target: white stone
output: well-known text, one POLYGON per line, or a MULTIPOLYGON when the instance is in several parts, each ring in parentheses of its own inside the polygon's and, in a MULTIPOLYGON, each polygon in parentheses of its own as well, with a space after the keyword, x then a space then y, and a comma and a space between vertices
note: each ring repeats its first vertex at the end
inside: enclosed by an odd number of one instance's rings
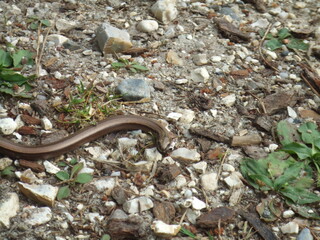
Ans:
POLYGON ((295 212, 291 210, 287 210, 283 212, 283 218, 290 218, 294 216, 295 214, 295 212))
POLYGON ((0 129, 1 133, 5 135, 9 135, 13 133, 16 130, 17 126, 16 122, 11 118, 3 118, 1 119, 0 120, 0 129))
POLYGON ((189 109, 182 109, 184 110, 179 110, 179 112, 183 115, 180 118, 180 122, 187 124, 191 123, 195 117, 195 112, 189 109))
POLYGON ((111 195, 111 193, 116 184, 116 182, 115 178, 110 177, 110 178, 96 180, 96 181, 91 182, 92 186, 93 184, 99 192, 104 192, 107 196, 111 195))
POLYGON ((185 186, 186 186, 187 182, 187 179, 184 177, 186 176, 184 176, 180 174, 181 175, 178 175, 175 179, 175 184, 177 185, 175 185, 177 189, 179 189, 185 186))
POLYGON ((224 97, 221 99, 223 104, 228 107, 230 107, 234 105, 236 101, 236 96, 235 94, 231 94, 229 95, 228 95, 224 97))
POLYGON ((186 148, 180 148, 173 151, 170 156, 175 160, 180 160, 190 162, 196 162, 200 160, 200 154, 194 149, 190 150, 186 148))
POLYGON ((60 168, 59 168, 50 162, 46 160, 46 161, 43 162, 43 164, 46 170, 46 172, 53 174, 55 174, 60 171, 60 168))
POLYGON ((0 202, 0 226, 3 225, 7 228, 11 227, 10 226, 10 218, 15 217, 19 209, 19 198, 17 194, 15 193, 8 193, 4 196, 2 196, 2 198, 0 202))
POLYGON ((200 210, 206 208, 206 203, 195 197, 192 197, 191 200, 192 208, 196 210, 200 210))
POLYGON ((51 130, 53 126, 52 125, 51 121, 50 121, 46 116, 42 118, 41 121, 42 127, 46 130, 51 130))
POLYGON ((27 207, 23 209, 23 212, 28 216, 25 220, 26 223, 32 225, 32 226, 36 226, 44 224, 50 221, 52 217, 52 213, 50 208, 48 207, 42 207, 38 208, 34 207, 31 207, 27 208, 27 207))
POLYGON ((222 58, 221 56, 212 56, 210 59, 211 61, 216 63, 217 62, 221 62, 222 58))
POLYGON ((298 116, 296 112, 289 106, 287 106, 287 109, 289 117, 294 118, 292 119, 296 119, 298 116))
POLYGON ((202 175, 201 178, 201 184, 203 189, 209 191, 214 191, 218 188, 218 184, 217 173, 211 172, 212 173, 207 173, 202 175))
POLYGON ((197 54, 193 56, 193 61, 195 64, 195 65, 199 66, 204 65, 208 63, 207 55, 205 54, 197 54))
POLYGON ((67 20, 62 18, 58 18, 56 21, 56 27, 58 31, 67 32, 77 27, 78 25, 78 23, 70 20, 69 19, 67 20))
POLYGON ((268 50, 263 51, 273 59, 276 60, 277 58, 278 57, 276 52, 268 50))
POLYGON ((298 223, 294 222, 290 222, 286 224, 281 227, 280 228, 283 234, 297 234, 299 231, 299 227, 298 223))
POLYGON ((272 152, 276 150, 276 148, 277 150, 279 146, 276 144, 270 144, 268 147, 269 151, 272 152))
POLYGON ((195 82, 202 82, 206 83, 210 77, 210 76, 206 68, 205 67, 201 67, 201 68, 194 69, 191 73, 191 80, 195 82))
POLYGON ((151 228, 157 236, 168 238, 175 236, 178 234, 181 228, 181 226, 179 225, 170 225, 163 222, 159 220, 157 220, 152 223, 151 228))
POLYGON ((177 112, 172 112, 168 114, 167 117, 167 118, 177 121, 182 117, 182 114, 177 112))
POLYGON ((254 28, 260 28, 264 29, 267 28, 268 24, 269 26, 269 21, 266 19, 258 19, 257 21, 251 24, 251 27, 254 28))
POLYGON ((204 173, 205 173, 207 166, 207 162, 203 161, 200 162, 192 164, 192 167, 198 172, 203 174, 204 173))
POLYGON ((144 154, 144 156, 147 161, 154 162, 162 159, 162 156, 157 149, 158 148, 147 148, 149 149, 145 149, 144 154))
POLYGON ((232 172, 231 175, 224 179, 224 180, 229 187, 232 188, 239 188, 244 185, 243 184, 240 178, 241 174, 238 172, 232 172))
POLYGON ((119 138, 118 141, 118 145, 119 149, 121 149, 123 151, 136 146, 138 142, 138 140, 137 139, 133 139, 125 137, 121 138, 119 138))
POLYGON ((184 84, 188 82, 188 79, 178 79, 174 82, 179 85, 180 85, 184 84))
POLYGON ((158 22, 154 20, 143 20, 137 25, 137 29, 142 32, 146 32, 147 33, 152 32, 157 30, 159 26, 158 27, 158 22))
POLYGON ((224 163, 222 166, 223 171, 232 172, 236 171, 235 170, 235 169, 232 165, 224 163))
POLYGON ((147 210, 151 208, 153 208, 153 203, 151 199, 147 197, 143 196, 144 197, 140 197, 130 200, 126 201, 123 205, 123 210, 130 214, 142 212, 147 210))
POLYGON ((105 150, 103 149, 99 146, 95 146, 93 147, 86 147, 85 150, 86 151, 92 155, 91 158, 95 160, 101 161, 102 162, 107 160, 111 153, 111 150, 105 150))
POLYGON ((171 0, 159 0, 151 7, 151 11, 158 20, 164 22, 162 23, 166 24, 173 20, 177 17, 178 13, 178 11, 175 5, 175 1, 171 0))
POLYGON ((104 216, 102 216, 98 213, 90 213, 86 214, 86 216, 89 220, 91 223, 101 222, 104 218, 104 216))
POLYGON ((62 35, 56 34, 52 34, 48 36, 47 39, 47 40, 52 42, 56 45, 54 46, 61 46, 61 45, 69 40, 68 38, 62 35))
POLYGON ((296 3, 295 1, 294 8, 298 9, 302 9, 306 7, 306 2, 298 1, 296 3))
POLYGON ((13 162, 14 161, 9 158, 5 157, 4 158, 0 158, 0 171, 4 170, 6 167, 10 166, 13 162))

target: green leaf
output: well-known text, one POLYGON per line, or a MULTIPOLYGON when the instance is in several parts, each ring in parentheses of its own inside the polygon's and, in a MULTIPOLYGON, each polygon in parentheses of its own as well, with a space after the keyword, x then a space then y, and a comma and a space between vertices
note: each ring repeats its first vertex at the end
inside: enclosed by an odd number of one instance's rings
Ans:
POLYGON ((180 231, 181 233, 186 235, 192 238, 196 238, 196 235, 195 235, 189 230, 183 227, 181 227, 180 231))
POLYGON ((60 167, 64 167, 68 166, 65 162, 61 161, 56 164, 60 167))
POLYGON ((50 27, 51 26, 51 22, 48 20, 40 20, 41 24, 47 27, 50 27))
MULTIPOLYGON (((11 57, 10 53, 7 52, 1 49, 0 50, 0 68, 1 66, 4 67, 11 67, 13 63, 12 57, 11 57)), ((1 72, 1 67, 0 70, 1 72)))
POLYGON ((298 130, 301 134, 301 137, 304 142, 310 144, 314 144, 316 140, 319 140, 320 138, 320 133, 317 129, 317 125, 315 123, 311 122, 307 122, 300 126, 298 130))
POLYGON ((311 157, 312 157, 312 149, 305 145, 306 144, 300 143, 293 142, 293 143, 288 144, 284 146, 283 147, 281 150, 291 154, 296 154, 299 158, 301 160, 311 157))
POLYGON ((33 30, 37 30, 39 26, 39 25, 38 21, 35 21, 30 24, 30 28, 33 30))
POLYGON ((138 70, 142 71, 146 71, 150 70, 146 67, 138 64, 134 64, 130 66, 138 70))
POLYGON ((101 238, 100 240, 111 240, 111 239, 110 235, 106 234, 104 234, 101 238))
POLYGON ((1 171, 1 175, 3 176, 7 176, 10 177, 14 176, 15 167, 13 166, 9 166, 5 168, 1 171))
POLYGON ((309 44, 305 43, 304 42, 303 40, 294 38, 290 38, 289 41, 289 43, 285 45, 289 48, 292 49, 302 50, 307 51, 309 47, 309 44))
POLYGON ((122 68, 126 67, 126 64, 125 64, 121 62, 113 62, 115 63, 111 63, 111 66, 114 68, 122 68))
POLYGON ((78 172, 82 170, 84 166, 84 165, 83 163, 79 163, 73 167, 71 171, 71 174, 70 179, 73 178, 77 173, 78 175, 78 172))
POLYGON ((70 195, 70 190, 68 186, 62 186, 64 187, 60 187, 57 194, 57 200, 60 200, 66 198, 70 195))
POLYGON ((63 181, 68 180, 70 179, 70 175, 65 171, 60 171, 54 175, 59 179, 63 181))
POLYGON ((16 67, 21 67, 23 65, 33 65, 33 59, 32 59, 34 54, 29 51, 25 50, 20 50, 15 53, 12 54, 13 62, 13 66, 16 67))
POLYGON ((320 201, 320 197, 306 189, 301 189, 289 186, 285 187, 287 188, 281 189, 281 194, 290 199, 295 203, 298 204, 306 204, 318 202, 320 201))
POLYGON ((278 31, 278 36, 280 40, 282 40, 291 36, 289 29, 285 28, 283 28, 278 31))
POLYGON ((281 144, 284 145, 286 145, 293 142, 300 142, 300 138, 299 133, 294 125, 285 120, 281 120, 277 125, 277 134, 281 144))
POLYGON ((297 163, 293 164, 286 169, 285 170, 282 175, 277 178, 274 182, 275 190, 278 190, 286 185, 287 185, 293 180, 297 178, 301 171, 304 166, 304 164, 300 162, 295 162, 297 163))
POLYGON ((77 175, 75 179, 75 182, 83 184, 86 183, 90 182, 92 179, 93 178, 92 175, 91 175, 87 173, 81 173, 77 175))
POLYGON ((77 163, 77 159, 76 158, 72 158, 74 159, 71 159, 70 163, 71 165, 75 165, 77 163))
POLYGON ((312 207, 298 205, 292 204, 290 206, 294 212, 295 211, 298 214, 305 218, 312 219, 320 220, 320 216, 316 213, 317 211, 311 208, 312 207))
POLYGON ((266 40, 265 47, 271 50, 272 51, 277 50, 275 49, 281 48, 283 44, 278 39, 275 38, 271 39, 267 41, 266 40))

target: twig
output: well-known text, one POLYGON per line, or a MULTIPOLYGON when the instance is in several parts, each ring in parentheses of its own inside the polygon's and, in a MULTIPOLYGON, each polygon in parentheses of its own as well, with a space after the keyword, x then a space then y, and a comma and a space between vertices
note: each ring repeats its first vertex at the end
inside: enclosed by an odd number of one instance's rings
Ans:
POLYGON ((264 114, 268 113, 267 112, 264 104, 262 100, 254 94, 248 91, 249 94, 259 101, 260 104, 262 108, 264 114))
POLYGON ((262 46, 265 39, 271 28, 273 24, 270 23, 268 26, 266 31, 260 42, 258 50, 259 50, 259 54, 262 59, 265 63, 267 65, 275 71, 278 72, 278 69, 272 66, 264 57, 261 48, 262 50, 262 46))
POLYGON ((185 210, 185 212, 183 214, 179 223, 179 225, 182 225, 182 223, 184 219, 187 212, 187 210, 185 210))
POLYGON ((217 178, 218 180, 222 171, 222 165, 223 165, 225 161, 229 151, 227 150, 223 157, 221 162, 220 163, 220 164, 217 175, 217 178))

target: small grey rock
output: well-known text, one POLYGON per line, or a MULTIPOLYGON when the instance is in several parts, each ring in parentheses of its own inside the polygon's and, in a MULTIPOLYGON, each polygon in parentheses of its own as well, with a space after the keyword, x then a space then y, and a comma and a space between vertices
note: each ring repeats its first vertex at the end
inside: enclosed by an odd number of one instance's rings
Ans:
POLYGON ((123 99, 129 101, 134 101, 139 100, 145 98, 150 98, 150 95, 151 89, 148 83, 142 79, 128 79, 124 80, 117 86, 116 91, 120 94, 121 94, 123 99))

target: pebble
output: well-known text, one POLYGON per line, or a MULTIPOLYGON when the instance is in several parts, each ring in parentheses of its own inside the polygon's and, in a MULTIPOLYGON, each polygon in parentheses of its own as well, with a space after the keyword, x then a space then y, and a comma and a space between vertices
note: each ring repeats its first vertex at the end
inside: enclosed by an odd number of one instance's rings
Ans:
POLYGON ((195 117, 195 112, 189 109, 183 109, 178 111, 183 115, 180 118, 180 122, 186 124, 188 124, 192 122, 195 117))
POLYGON ((196 162, 200 160, 200 154, 194 149, 190 150, 186 148, 180 148, 173 151, 170 156, 175 160, 177 160, 189 162, 196 162))
POLYGON ((195 54, 197 55, 193 55, 193 61, 195 65, 199 66, 204 65, 208 63, 207 55, 205 54, 195 54))
POLYGON ((298 9, 302 9, 306 7, 306 2, 298 1, 296 3, 295 1, 294 8, 298 9))
POLYGON ((153 230, 156 235, 162 238, 172 238, 172 237, 177 235, 179 232, 181 228, 181 226, 179 225, 170 225, 163 222, 159 220, 156 220, 155 222, 154 220, 151 226, 152 231, 153 230))
POLYGON ((53 207, 57 193, 58 193, 59 188, 48 184, 44 184, 38 185, 32 184, 32 185, 20 182, 18 184, 19 189, 27 198, 31 199, 48 206, 53 207))
POLYGON ((201 178, 201 184, 204 190, 210 191, 214 191, 218 188, 218 184, 217 173, 211 172, 212 173, 207 173, 202 175, 201 178))
POLYGON ((169 50, 166 57, 166 61, 171 64, 179 66, 182 66, 183 65, 183 61, 182 58, 179 57, 177 53, 171 50, 169 50))
POLYGON ((149 85, 145 80, 141 79, 128 79, 121 81, 121 82, 116 88, 116 92, 120 94, 121 94, 123 99, 129 101, 135 101, 140 100, 146 98, 150 98, 151 94, 151 89, 149 85))
POLYGON ((295 214, 295 212, 291 210, 288 210, 284 211, 282 215, 284 219, 285 218, 290 218, 294 216, 295 214))
POLYGON ((175 179, 175 186, 178 190, 179 189, 183 187, 186 186, 187 182, 187 181, 186 177, 180 174, 181 175, 178 175, 175 179))
POLYGON ((96 39, 98 43, 98 45, 102 53, 107 54, 117 52, 121 52, 126 50, 132 47, 132 43, 131 42, 129 33, 127 31, 119 29, 110 25, 108 22, 102 24, 97 28, 96 33, 96 39))
POLYGON ((56 21, 56 27, 58 31, 64 32, 68 32, 73 29, 75 29, 78 25, 78 23, 74 21, 72 21, 69 19, 67 20, 62 18, 58 18, 56 21))
POLYGON ((206 208, 206 203, 195 197, 193 197, 189 200, 191 200, 191 204, 193 209, 196 210, 200 210, 206 208))
POLYGON ((1 133, 5 135, 9 135, 11 134, 16 130, 17 126, 16 122, 11 118, 1 118, 0 121, 0 129, 1 133))
POLYGON ((157 30, 159 26, 158 27, 158 22, 154 20, 143 20, 137 25, 137 29, 142 32, 146 32, 147 33, 152 32, 157 30))
POLYGON ((2 158, 0 158, 0 171, 4 170, 6 167, 10 166, 13 162, 10 158, 4 157, 2 158))
POLYGON ((230 107, 234 105, 236 101, 236 95, 234 94, 229 94, 229 95, 224 97, 221 99, 223 104, 228 107, 230 107))
POLYGON ((298 116, 296 112, 289 106, 287 106, 287 109, 289 117, 294 118, 292 119, 296 119, 298 116))
POLYGON ((232 172, 236 171, 235 170, 235 169, 232 165, 228 164, 226 164, 226 163, 222 165, 222 167, 223 171, 232 172))
POLYGON ((178 79, 174 81, 176 82, 175 83, 179 85, 180 85, 184 84, 188 82, 188 79, 178 79))
POLYGON ((34 207, 25 207, 23 210, 24 213, 28 216, 25 220, 26 223, 32 225, 32 226, 36 226, 44 224, 50 221, 52 217, 52 212, 50 208, 48 207, 38 207, 40 208, 34 207))
POLYGON ((10 218, 14 217, 17 213, 19 210, 19 198, 17 194, 9 192, 9 193, 4 194, 3 192, 2 194, 0 204, 0 225, 4 224, 3 225, 8 228, 10 227, 10 218))
POLYGON ((86 213, 86 218, 89 219, 90 222, 93 223, 101 222, 104 218, 104 216, 102 216, 98 213, 88 213, 87 215, 86 213))
POLYGON ((312 240, 314 239, 309 229, 308 228, 304 228, 299 234, 300 235, 298 235, 296 240, 312 240))
POLYGON ((222 58, 221 56, 212 56, 210 59, 211 61, 217 63, 217 62, 221 62, 222 58))
POLYGON ((180 113, 174 112, 172 112, 168 114, 167 117, 169 119, 171 119, 177 121, 182 117, 182 114, 180 113))
POLYGON ((251 24, 251 27, 254 28, 260 28, 264 29, 267 28, 268 24, 269 26, 269 21, 266 19, 258 19, 257 21, 251 24))
POLYGON ((270 152, 274 152, 277 148, 278 150, 279 145, 275 144, 270 144, 268 147, 268 148, 270 152))
POLYGON ((116 181, 115 178, 111 177, 109 178, 101 179, 91 182, 90 184, 94 185, 99 192, 105 192, 103 193, 107 196, 110 196, 112 191, 116 185, 116 181))
POLYGON ((52 34, 48 36, 47 39, 47 40, 52 42, 56 45, 54 46, 61 46, 61 45, 69 40, 68 38, 62 35, 58 34, 52 34))
POLYGON ((198 172, 204 174, 207 168, 207 162, 203 161, 200 162, 192 164, 192 167, 198 172))
POLYGON ((263 51, 273 59, 276 60, 277 58, 277 53, 273 51, 267 50, 265 50, 263 51))
POLYGON ((53 126, 52 125, 51 121, 50 121, 46 116, 42 118, 41 121, 42 127, 46 130, 51 130, 53 126))
POLYGON ((169 0, 159 0, 151 7, 151 11, 157 19, 165 24, 169 23, 170 22, 176 18, 178 14, 178 11, 175 5, 175 1, 169 0))
POLYGON ((239 188, 244 185, 243 184, 240 177, 241 177, 241 173, 239 172, 232 172, 230 176, 229 176, 224 179, 225 183, 230 187, 228 188, 239 188))
POLYGON ((151 162, 155 162, 162 159, 162 156, 157 149, 158 148, 147 148, 149 149, 145 149, 144 154, 144 156, 146 160, 151 162))
POLYGON ((283 234, 293 234, 293 233, 297 234, 299 231, 299 227, 298 223, 294 222, 290 222, 280 227, 281 230, 283 234))
POLYGON ((201 68, 194 69, 191 73, 191 80, 193 80, 195 82, 202 82, 206 83, 210 77, 210 76, 206 68, 205 67, 201 67, 201 68))
POLYGON ((53 174, 55 174, 60 171, 60 168, 59 168, 50 162, 46 160, 46 161, 43 162, 43 164, 46 170, 46 172, 53 174))
POLYGON ((151 199, 147 197, 143 196, 141 197, 135 198, 125 202, 123 205, 123 210, 128 213, 130 214, 142 212, 147 210, 151 208, 153 208, 153 203, 151 199))

